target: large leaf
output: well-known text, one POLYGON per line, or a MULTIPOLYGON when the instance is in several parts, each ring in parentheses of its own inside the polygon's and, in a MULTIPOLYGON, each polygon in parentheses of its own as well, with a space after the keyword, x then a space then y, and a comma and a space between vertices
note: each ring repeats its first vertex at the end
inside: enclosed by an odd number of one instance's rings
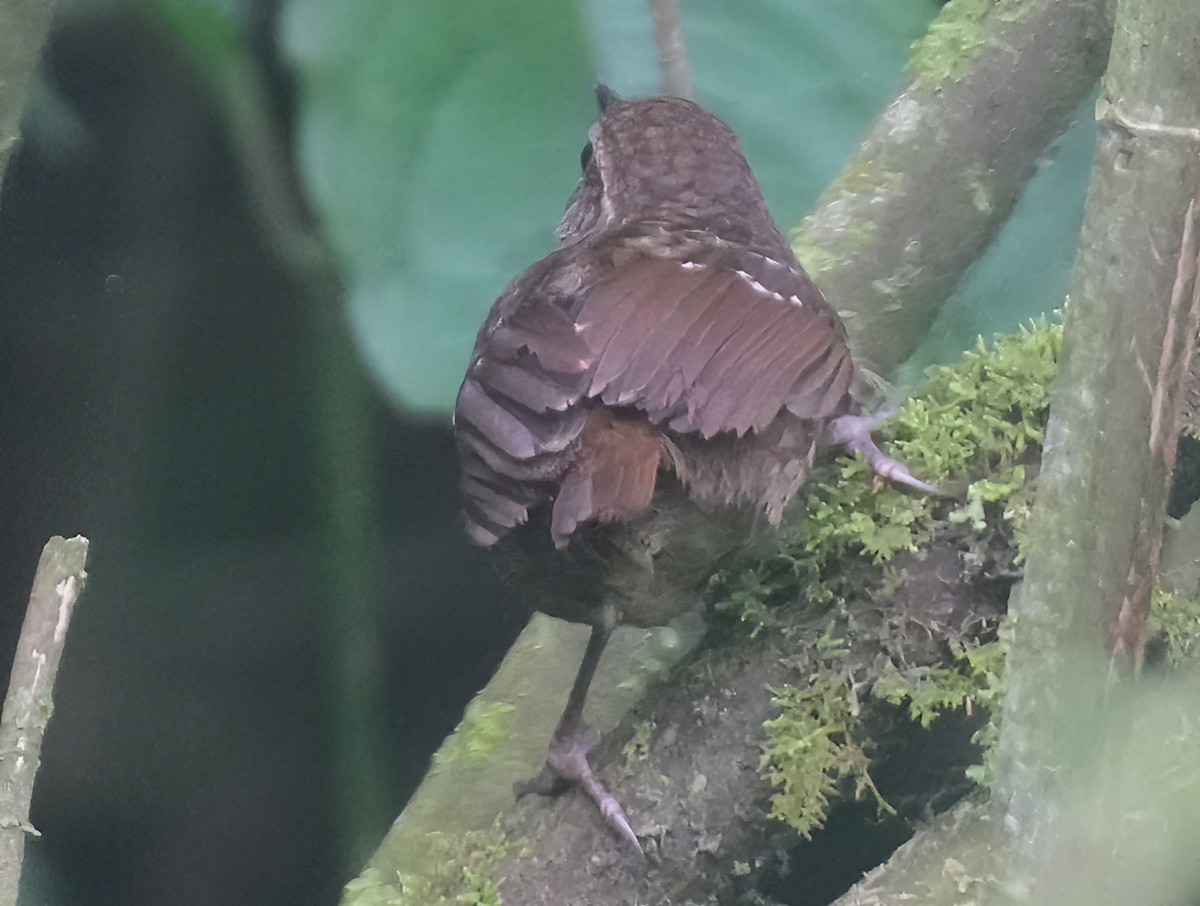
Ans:
POLYGON ((477 325, 508 278, 552 248, 552 227, 576 180, 578 156, 595 108, 590 96, 592 72, 583 19, 573 4, 555 0, 468 2, 464 0, 346 0, 292 0, 285 19, 284 42, 302 78, 302 105, 299 136, 302 170, 329 235, 342 257, 350 289, 350 314, 361 348, 374 374, 394 398, 416 408, 447 408, 453 399, 477 325))
MULTIPOLYGON (((284 41, 301 77, 300 158, 308 189, 342 258, 350 289, 350 318, 371 371, 393 400, 412 409, 444 412, 451 406, 478 324, 508 279, 552 249, 554 225, 577 179, 578 154, 596 110, 589 86, 596 75, 624 95, 652 94, 659 84, 647 0, 346 0, 290 0, 285 19, 284 41)), ((939 8, 932 0, 767 0, 734 4, 723 0, 693 0, 680 4, 698 99, 733 125, 784 229, 798 222, 853 151, 872 120, 903 84, 907 49, 939 8)), ((1032 311, 1059 304, 1061 285, 1055 281, 1080 203, 1076 183, 1032 211, 1059 239, 1016 242, 972 283, 968 302, 956 304, 932 356, 956 352, 979 330, 1010 326, 1032 311), (1012 273, 1049 275, 1018 298, 1003 284, 1012 273)))

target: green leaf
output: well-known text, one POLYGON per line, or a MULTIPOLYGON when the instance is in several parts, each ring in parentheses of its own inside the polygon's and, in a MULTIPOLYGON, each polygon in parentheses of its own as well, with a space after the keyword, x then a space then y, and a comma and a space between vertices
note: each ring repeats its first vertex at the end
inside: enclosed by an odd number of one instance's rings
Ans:
POLYGON ((333 5, 324 0, 292 0, 284 21, 284 44, 300 76, 299 158, 309 193, 342 260, 348 283, 350 316, 358 342, 376 378, 395 400, 420 409, 448 409, 465 368, 474 333, 506 280, 553 248, 552 229, 577 179, 579 154, 595 109, 591 94, 592 67, 582 17, 576 5, 555 0, 515 0, 487 3, 458 0, 358 0, 333 5))
MULTIPOLYGON (((645 0, 513 0, 488 3, 457 0, 359 0, 335 5, 323 0, 291 0, 284 19, 284 44, 300 76, 299 156, 306 187, 343 262, 350 293, 350 318, 371 371, 393 400, 418 410, 444 411, 451 407, 478 325, 507 281, 554 248, 553 229, 578 177, 578 156, 596 112, 590 84, 597 74, 625 96, 655 93, 658 84, 652 27, 645 0)), ((924 0, 864 0, 830 7, 777 1, 748 6, 700 0, 682 10, 699 100, 727 119, 739 134, 784 227, 794 224, 837 170, 900 81, 907 45, 920 35, 936 7, 924 0)))

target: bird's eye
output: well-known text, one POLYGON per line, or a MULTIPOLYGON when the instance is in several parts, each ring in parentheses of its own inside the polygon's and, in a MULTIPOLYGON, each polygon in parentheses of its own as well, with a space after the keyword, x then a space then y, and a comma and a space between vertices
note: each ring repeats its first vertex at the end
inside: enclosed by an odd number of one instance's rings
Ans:
POLYGON ((584 147, 581 152, 580 161, 581 170, 586 171, 593 158, 593 144, 589 141, 584 147))

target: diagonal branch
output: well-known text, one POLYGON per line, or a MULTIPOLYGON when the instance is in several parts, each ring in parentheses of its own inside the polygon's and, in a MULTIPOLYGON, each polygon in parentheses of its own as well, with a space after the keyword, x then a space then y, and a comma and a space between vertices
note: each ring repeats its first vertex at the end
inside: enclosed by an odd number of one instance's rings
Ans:
POLYGON ((1066 129, 1101 75, 1111 35, 1108 0, 1045 0, 949 3, 913 52, 911 81, 875 123, 855 156, 817 202, 817 208, 792 236, 800 261, 847 321, 857 357, 888 379, 914 351, 949 294, 999 230, 1048 147, 1066 129))

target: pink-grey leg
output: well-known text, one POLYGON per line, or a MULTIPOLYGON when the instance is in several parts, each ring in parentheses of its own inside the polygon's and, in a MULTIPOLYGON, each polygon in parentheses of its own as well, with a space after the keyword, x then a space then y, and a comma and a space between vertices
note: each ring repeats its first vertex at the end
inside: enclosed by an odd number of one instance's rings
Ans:
POLYGON ((619 802, 599 781, 587 758, 595 737, 582 718, 582 710, 589 686, 615 623, 615 614, 606 611, 601 614, 595 623, 566 705, 551 742, 548 758, 537 778, 526 784, 518 785, 518 796, 531 792, 552 796, 571 785, 577 785, 591 797, 610 826, 642 853, 642 847, 619 802))
POLYGON ((868 415, 844 415, 834 419, 827 425, 823 440, 828 446, 841 446, 849 452, 860 455, 869 463, 876 475, 883 479, 933 494, 941 493, 936 487, 914 477, 906 466, 882 452, 872 439, 871 432, 894 413, 889 411, 882 411, 868 415))

